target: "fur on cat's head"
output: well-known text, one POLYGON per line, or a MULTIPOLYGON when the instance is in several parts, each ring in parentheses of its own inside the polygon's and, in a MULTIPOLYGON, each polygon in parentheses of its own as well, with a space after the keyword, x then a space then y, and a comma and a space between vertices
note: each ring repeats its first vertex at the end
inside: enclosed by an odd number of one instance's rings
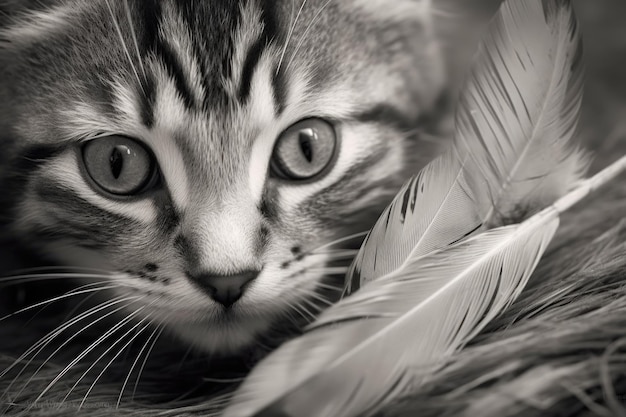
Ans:
POLYGON ((307 311, 323 278, 335 270, 328 268, 339 255, 324 245, 350 234, 367 230, 404 180, 433 156, 420 138, 421 121, 433 111, 444 84, 444 68, 433 33, 430 1, 424 0, 246 0, 211 1, 201 0, 59 0, 33 3, 31 8, 6 0, 0 35, 0 180, 2 185, 3 227, 11 235, 66 264, 106 270, 115 296, 126 296, 127 310, 167 327, 199 348, 228 352, 250 344, 273 324, 307 311))

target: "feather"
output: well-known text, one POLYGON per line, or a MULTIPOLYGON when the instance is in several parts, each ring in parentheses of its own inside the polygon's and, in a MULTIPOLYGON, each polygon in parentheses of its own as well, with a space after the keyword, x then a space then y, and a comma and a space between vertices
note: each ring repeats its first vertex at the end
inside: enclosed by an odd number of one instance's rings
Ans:
POLYGON ((359 291, 325 311, 304 336, 286 343, 255 368, 237 392, 224 417, 269 416, 345 417, 371 414, 428 378, 429 374, 444 364, 448 355, 470 340, 520 294, 559 225, 559 215, 593 191, 626 170, 626 156, 614 164, 590 179, 582 181, 578 187, 552 205, 520 224, 499 227, 477 235, 444 250, 436 251, 408 264, 404 271, 371 282, 359 291))
POLYGON ((572 148, 570 140, 574 134, 579 116, 583 89, 582 41, 579 35, 576 20, 569 1, 557 0, 537 1, 508 1, 491 23, 489 31, 482 42, 466 86, 460 95, 456 120, 455 145, 460 155, 466 162, 466 179, 470 186, 484 225, 488 228, 518 221, 550 204, 568 191, 585 172, 588 164, 580 151, 572 148))
POLYGON ((429 164, 416 176, 405 185, 386 209, 365 239, 348 273, 346 294, 350 294, 363 284, 400 268, 406 260, 417 258, 458 241, 482 227, 481 220, 471 196, 464 190, 462 179, 463 172, 461 163, 454 153, 447 152, 429 164))
MULTIPOLYGON (((570 4, 560 0, 531 0, 505 2, 491 26, 459 105, 454 146, 405 185, 368 235, 348 275, 348 294, 363 284, 363 288, 324 312, 303 336, 282 346, 257 366, 239 389, 224 416, 352 416, 370 413, 424 380, 519 295, 558 227, 558 218, 565 205, 554 205, 534 215, 578 184, 587 162, 570 144, 578 116, 582 86, 579 38, 570 4), (526 219, 519 225, 506 225, 526 219)), ((569 203, 580 198, 592 188, 587 182, 587 189, 567 196, 569 203)))
POLYGON ((447 246, 471 235, 490 228, 523 220, 565 194, 582 176, 588 164, 585 156, 571 145, 579 114, 582 96, 582 82, 581 43, 573 11, 567 1, 534 0, 526 2, 507 1, 493 20, 477 55, 465 87, 461 93, 457 111, 455 137, 452 149, 430 165, 404 187, 367 237, 351 268, 346 290, 348 295, 365 283, 399 268, 409 258, 418 257, 447 246))
POLYGON ((432 363, 468 339, 509 302, 511 291, 516 292, 525 283, 556 229, 558 220, 534 228, 504 227, 476 236, 449 250, 434 253, 422 259, 417 267, 411 265, 409 273, 374 281, 357 293, 327 310, 304 336, 286 344, 252 372, 226 416, 346 416, 359 415, 406 391, 421 367, 424 373, 432 363))

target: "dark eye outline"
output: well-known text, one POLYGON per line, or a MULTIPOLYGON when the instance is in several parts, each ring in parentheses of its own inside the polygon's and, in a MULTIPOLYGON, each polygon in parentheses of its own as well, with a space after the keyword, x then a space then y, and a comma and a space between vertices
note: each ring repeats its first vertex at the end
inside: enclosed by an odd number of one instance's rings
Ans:
POLYGON ((342 143, 337 121, 321 117, 306 117, 293 123, 279 134, 273 148, 269 168, 269 176, 282 182, 298 185, 303 185, 319 181, 329 173, 334 167, 338 159, 342 143), (276 156, 277 148, 284 134, 294 127, 300 124, 312 120, 318 120, 327 124, 333 130, 335 141, 332 154, 325 166, 317 173, 309 177, 303 177, 303 178, 291 176, 284 171, 275 160, 276 156))
POLYGON ((125 135, 118 135, 100 136, 100 137, 81 142, 77 147, 77 151, 80 164, 80 170, 83 177, 93 190, 102 195, 110 199, 119 200, 133 200, 145 198, 150 192, 159 189, 162 184, 162 177, 159 169, 157 160, 152 150, 141 141, 125 135), (119 194, 109 191, 101 186, 91 175, 86 165, 85 158, 85 149, 91 141, 106 139, 110 137, 121 137, 134 143, 145 151, 149 158, 149 168, 150 172, 145 180, 136 190, 131 193, 125 194, 119 194))

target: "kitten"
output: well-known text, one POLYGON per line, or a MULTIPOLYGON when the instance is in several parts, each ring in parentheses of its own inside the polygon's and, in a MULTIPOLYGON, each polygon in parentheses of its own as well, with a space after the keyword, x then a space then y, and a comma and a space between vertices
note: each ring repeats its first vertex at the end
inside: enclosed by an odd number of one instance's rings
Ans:
POLYGON ((255 343, 255 339, 295 314, 307 314, 309 306, 328 285, 341 286, 341 269, 333 265, 348 253, 332 245, 343 237, 367 230, 407 176, 421 168, 434 154, 420 134, 439 110, 436 104, 444 91, 445 70, 432 27, 432 6, 429 0, 278 0, 144 0, 50 0, 43 2, 0 1, 0 167, 2 236, 5 242, 19 241, 19 247, 73 268, 92 268, 112 290, 107 295, 132 315, 159 324, 197 348, 215 352, 233 352, 255 343))

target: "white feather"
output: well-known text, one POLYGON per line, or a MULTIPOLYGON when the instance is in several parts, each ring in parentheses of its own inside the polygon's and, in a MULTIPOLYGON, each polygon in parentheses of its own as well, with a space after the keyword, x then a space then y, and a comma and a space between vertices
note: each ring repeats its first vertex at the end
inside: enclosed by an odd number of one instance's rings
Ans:
POLYGON ((582 45, 574 15, 568 0, 508 1, 492 22, 488 33, 483 40, 465 88, 460 96, 457 113, 455 145, 466 162, 466 179, 470 184, 484 224, 488 228, 519 221, 556 200, 567 192, 585 172, 588 160, 573 148, 570 141, 575 132, 581 106, 583 73, 581 61, 582 45))
POLYGON ((348 294, 367 282, 399 268, 407 259, 424 255, 483 230, 523 220, 563 195, 583 176, 588 159, 570 145, 580 111, 583 72, 580 60, 581 46, 574 16, 568 1, 507 1, 493 21, 480 49, 458 105, 455 140, 451 150, 425 169, 405 186, 372 230, 353 265, 347 289, 348 294))
POLYGON ((414 259, 458 241, 464 236, 481 226, 481 221, 472 198, 464 189, 462 182, 463 171, 461 163, 454 153, 448 152, 431 163, 405 185, 384 212, 366 238, 349 272, 348 293, 358 289, 360 285, 398 269, 410 259, 414 259))

